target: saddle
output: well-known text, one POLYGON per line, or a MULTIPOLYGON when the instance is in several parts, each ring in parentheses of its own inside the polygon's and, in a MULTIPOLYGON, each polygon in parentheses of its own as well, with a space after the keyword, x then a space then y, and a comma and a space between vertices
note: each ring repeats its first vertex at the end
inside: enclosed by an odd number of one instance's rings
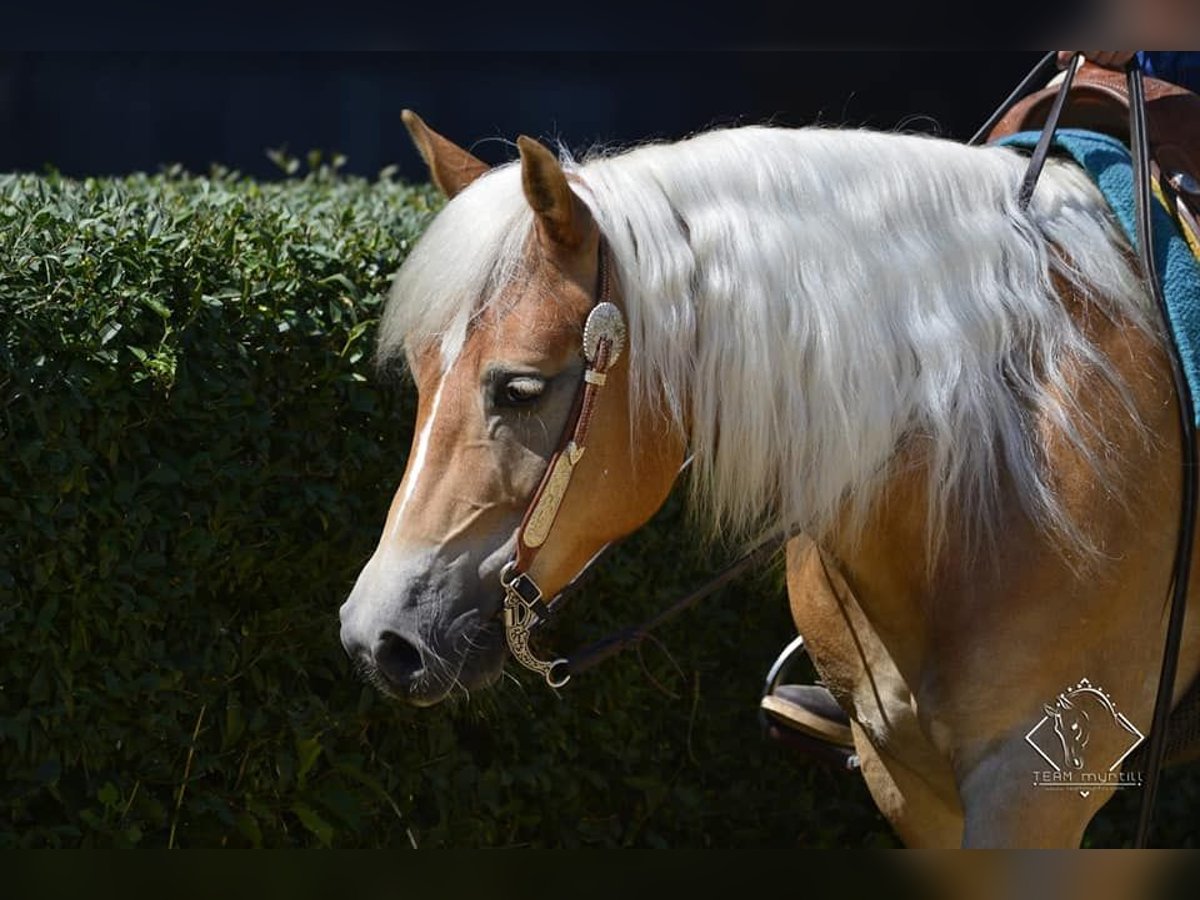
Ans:
MULTIPOLYGON (((1147 128, 1152 173, 1168 211, 1191 232, 1193 250, 1200 254, 1196 239, 1200 234, 1197 224, 1200 213, 1200 96, 1174 84, 1150 77, 1144 77, 1147 128)), ((1097 131, 1129 144, 1129 96, 1124 74, 1085 62, 1077 72, 1061 116, 1060 126, 1097 131)), ((1018 102, 997 124, 988 136, 991 141, 1022 131, 1041 131, 1059 87, 1055 82, 1018 102)))

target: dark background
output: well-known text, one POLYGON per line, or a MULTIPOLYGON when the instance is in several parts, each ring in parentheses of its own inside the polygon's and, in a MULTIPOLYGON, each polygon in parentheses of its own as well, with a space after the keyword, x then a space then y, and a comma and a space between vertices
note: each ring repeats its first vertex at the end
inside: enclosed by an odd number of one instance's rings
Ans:
MULTIPOLYGON (((371 177, 393 163, 405 179, 424 179, 424 170, 400 122, 400 110, 410 106, 435 128, 493 163, 513 158, 510 142, 524 132, 580 150, 597 142, 624 144, 650 139, 675 139, 712 126, 769 121, 792 126, 819 123, 925 131, 966 140, 1044 51, 775 49, 574 51, 530 50, 203 50, 185 49, 110 51, 0 51, 0 171, 41 171, 49 165, 70 176, 123 174, 177 163, 201 173, 215 162, 261 178, 282 175, 265 150, 282 149, 299 158, 314 149, 347 156, 346 170, 371 177)), ((294 46, 319 30, 319 21, 290 33, 294 46)), ((378 45, 394 46, 399 42, 381 35, 378 45)))

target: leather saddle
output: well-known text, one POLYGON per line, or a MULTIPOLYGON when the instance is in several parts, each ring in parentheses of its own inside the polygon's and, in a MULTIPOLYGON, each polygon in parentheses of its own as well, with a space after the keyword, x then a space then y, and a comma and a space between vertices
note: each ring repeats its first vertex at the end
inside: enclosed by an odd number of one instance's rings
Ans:
MULTIPOLYGON (((1144 77, 1147 130, 1153 172, 1172 216, 1185 222, 1194 235, 1199 235, 1195 221, 1200 215, 1200 96, 1174 84, 1150 77, 1144 77)), ((1124 73, 1085 62, 1077 72, 1060 119, 1060 127, 1085 129, 1103 133, 1129 144, 1129 97, 1124 73)), ((1018 102, 991 131, 989 139, 994 140, 1022 131, 1041 131, 1058 89, 1055 82, 1018 102)))

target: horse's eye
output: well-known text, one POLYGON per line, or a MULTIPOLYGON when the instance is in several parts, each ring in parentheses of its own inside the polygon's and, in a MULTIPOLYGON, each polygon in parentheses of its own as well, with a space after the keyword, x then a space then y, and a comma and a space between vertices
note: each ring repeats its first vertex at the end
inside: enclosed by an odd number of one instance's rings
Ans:
POLYGON ((526 375, 521 375, 509 378, 500 384, 495 398, 497 406, 510 407, 518 407, 531 405, 540 399, 545 390, 546 384, 545 380, 539 377, 526 375))

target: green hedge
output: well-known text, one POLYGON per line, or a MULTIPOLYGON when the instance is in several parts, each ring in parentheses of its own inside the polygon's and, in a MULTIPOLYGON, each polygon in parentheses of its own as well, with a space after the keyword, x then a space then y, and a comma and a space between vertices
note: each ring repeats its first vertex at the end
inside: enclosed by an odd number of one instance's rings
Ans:
MULTIPOLYGON (((221 170, 200 178, 176 170, 112 180, 0 175, 0 846, 862 846, 894 843, 860 782, 798 763, 760 738, 754 713, 760 679, 791 631, 778 571, 746 580, 663 632, 663 644, 609 663, 556 696, 524 674, 469 702, 418 711, 392 706, 354 678, 338 642, 337 609, 373 547, 410 443, 414 396, 408 383, 382 384, 370 367, 372 338, 389 279, 438 201, 429 188, 343 177, 329 166, 266 185, 221 170)), ((654 524, 617 553, 558 629, 564 647, 645 615, 654 602, 692 583, 714 563, 691 541, 675 499, 654 524)))

